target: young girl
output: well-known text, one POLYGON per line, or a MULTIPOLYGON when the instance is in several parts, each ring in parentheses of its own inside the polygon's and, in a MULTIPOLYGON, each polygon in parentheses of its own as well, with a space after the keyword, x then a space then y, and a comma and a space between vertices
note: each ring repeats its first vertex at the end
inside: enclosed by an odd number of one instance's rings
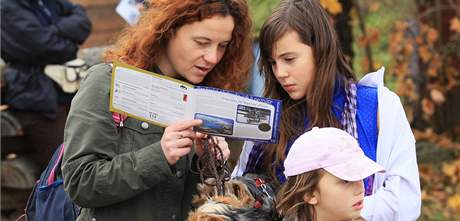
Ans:
POLYGON ((314 128, 302 135, 294 142, 284 163, 287 180, 279 192, 277 198, 278 202, 277 209, 280 214, 284 216, 284 220, 311 221, 337 221, 354 220, 360 218, 360 212, 363 207, 364 191, 363 179, 377 172, 383 172, 384 168, 366 157, 355 139, 346 132, 336 128, 314 128))
POLYGON ((241 157, 233 176, 249 173, 266 173, 281 183, 285 182, 283 162, 295 138, 315 126, 342 128, 357 139, 366 156, 387 168, 387 173, 375 175, 365 179, 365 205, 361 215, 367 220, 415 220, 420 214, 421 195, 415 149, 415 140, 401 104, 397 95, 387 89, 383 84, 383 68, 377 72, 367 74, 359 83, 347 64, 342 53, 334 30, 326 13, 317 0, 284 0, 267 19, 261 30, 260 37, 261 58, 260 65, 265 77, 265 96, 283 100, 283 107, 280 128, 280 139, 278 144, 269 145, 246 142, 241 157))
MULTIPOLYGON (((92 67, 72 103, 65 130, 64 141, 65 150, 62 163, 62 169, 65 189, 74 202, 83 208, 77 220, 95 220, 99 221, 112 220, 185 220, 187 214, 190 209, 192 196, 200 179, 198 174, 190 171, 196 171, 197 157, 203 154, 202 136, 192 128, 201 124, 201 120, 186 120, 172 124, 163 128, 132 118, 126 119, 123 123, 116 126, 109 108, 109 96, 112 68, 108 62, 92 67)), ((205 85, 230 90, 242 90, 251 64, 251 43, 250 36, 251 24, 247 3, 243 0, 208 1, 200 0, 184 0, 180 1, 160 0, 152 0, 136 25, 125 30, 113 48, 108 51, 105 58, 107 62, 117 61, 195 84, 205 85)), ((229 151, 226 141, 221 139, 218 144, 223 153, 223 158, 227 159, 229 151)))

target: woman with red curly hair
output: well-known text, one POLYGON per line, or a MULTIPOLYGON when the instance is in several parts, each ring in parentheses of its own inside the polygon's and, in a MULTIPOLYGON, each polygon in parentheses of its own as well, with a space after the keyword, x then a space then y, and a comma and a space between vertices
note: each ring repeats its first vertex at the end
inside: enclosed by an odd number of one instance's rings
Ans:
MULTIPOLYGON (((109 49, 105 56, 106 63, 93 66, 73 101, 65 129, 64 142, 65 149, 62 164, 62 170, 65 189, 73 201, 83 209, 77 220, 184 220, 191 206, 191 199, 200 176, 190 171, 196 170, 197 157, 203 153, 202 144, 203 134, 194 132, 192 128, 201 124, 201 120, 187 120, 169 125, 165 129, 129 117, 118 126, 114 124, 113 115, 109 110, 109 96, 112 68, 110 62, 119 61, 141 68, 191 83, 238 91, 243 89, 252 60, 250 32, 251 24, 247 5, 245 0, 184 0, 180 1, 160 0, 152 0, 136 26, 127 28, 122 34, 113 48, 109 49)), ((224 159, 228 158, 229 152, 228 146, 223 138, 218 138, 224 159)))

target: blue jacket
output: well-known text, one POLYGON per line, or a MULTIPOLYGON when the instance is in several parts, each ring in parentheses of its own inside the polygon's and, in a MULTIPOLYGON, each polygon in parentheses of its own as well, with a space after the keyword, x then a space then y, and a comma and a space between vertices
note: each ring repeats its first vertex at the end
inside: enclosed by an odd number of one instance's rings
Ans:
POLYGON ((4 101, 15 109, 35 111, 40 111, 51 118, 56 111, 59 91, 50 78, 45 76, 43 70, 46 64, 61 64, 76 58, 78 47, 89 36, 91 29, 91 23, 83 8, 66 0, 0 0, 1 6, 1 56, 5 61, 7 65, 4 71, 6 86, 4 101))

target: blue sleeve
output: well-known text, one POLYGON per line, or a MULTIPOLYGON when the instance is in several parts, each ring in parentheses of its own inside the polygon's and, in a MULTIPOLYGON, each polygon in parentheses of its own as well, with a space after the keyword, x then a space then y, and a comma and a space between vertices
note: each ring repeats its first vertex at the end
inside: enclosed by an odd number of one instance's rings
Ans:
POLYGON ((2 56, 5 60, 24 64, 35 65, 60 64, 76 58, 76 53, 78 49, 78 45, 68 38, 60 35, 55 25, 51 25, 45 26, 40 23, 33 12, 19 3, 19 1, 2 1, 1 14, 1 26, 2 56))

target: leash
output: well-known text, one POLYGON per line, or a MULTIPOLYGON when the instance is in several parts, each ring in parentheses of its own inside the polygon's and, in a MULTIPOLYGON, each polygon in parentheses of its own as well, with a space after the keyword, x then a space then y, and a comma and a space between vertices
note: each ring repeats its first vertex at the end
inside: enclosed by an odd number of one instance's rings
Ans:
POLYGON ((225 196, 225 184, 230 178, 230 174, 227 167, 227 161, 223 159, 223 154, 222 150, 218 146, 218 142, 215 141, 212 136, 208 136, 208 138, 204 142, 203 147, 204 151, 202 155, 198 159, 197 168, 199 172, 200 176, 201 182, 209 186, 215 186, 217 190, 217 195, 225 196), (213 179, 206 179, 208 178, 215 178, 213 179))

